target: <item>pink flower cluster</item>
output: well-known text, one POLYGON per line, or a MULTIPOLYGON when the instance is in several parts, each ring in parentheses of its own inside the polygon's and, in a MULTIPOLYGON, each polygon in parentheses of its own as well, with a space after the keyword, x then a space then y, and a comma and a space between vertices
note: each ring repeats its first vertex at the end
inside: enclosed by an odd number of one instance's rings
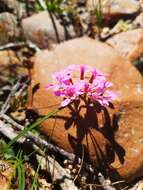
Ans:
POLYGON ((53 78, 56 79, 57 83, 53 84, 49 84, 47 85, 47 89, 53 89, 54 95, 56 96, 63 97, 63 101, 61 103, 61 107, 64 107, 75 100, 79 99, 81 97, 87 97, 91 99, 93 101, 99 102, 102 106, 108 106, 111 101, 115 99, 116 99, 117 95, 113 92, 107 89, 112 86, 112 83, 107 81, 105 75, 93 68, 87 65, 69 65, 65 70, 58 72, 54 73, 53 78), (79 73, 79 79, 75 80, 73 77, 73 73, 78 71, 79 73))

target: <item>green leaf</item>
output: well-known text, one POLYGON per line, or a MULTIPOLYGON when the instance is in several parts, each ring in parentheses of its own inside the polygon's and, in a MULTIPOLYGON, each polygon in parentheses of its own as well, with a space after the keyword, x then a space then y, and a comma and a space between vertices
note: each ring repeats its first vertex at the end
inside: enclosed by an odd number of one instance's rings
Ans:
POLYGON ((10 159, 14 158, 15 154, 13 149, 11 148, 9 148, 9 150, 8 148, 6 152, 4 152, 4 158, 8 160, 9 159, 10 159))
POLYGON ((5 149, 7 145, 6 142, 2 139, 0 141, 0 156, 3 157, 8 160, 9 159, 11 159, 15 157, 15 153, 12 147, 8 148, 6 152, 5 149))
POLYGON ((37 184, 36 181, 37 183, 37 178, 40 167, 42 159, 41 157, 41 161, 39 163, 35 173, 32 185, 31 190, 37 189, 36 188, 37 184))
POLYGON ((23 152, 24 151, 20 150, 17 155, 15 164, 17 168, 18 176, 18 184, 19 188, 17 189, 21 190, 25 190, 25 173, 24 164, 22 160, 23 152))

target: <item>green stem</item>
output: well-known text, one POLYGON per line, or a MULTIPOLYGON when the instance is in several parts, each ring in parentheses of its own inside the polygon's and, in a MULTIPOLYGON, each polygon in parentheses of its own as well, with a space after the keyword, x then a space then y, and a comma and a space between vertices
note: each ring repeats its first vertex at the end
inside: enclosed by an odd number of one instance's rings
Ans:
POLYGON ((24 128, 24 130, 20 132, 17 136, 8 143, 5 149, 5 153, 19 138, 20 138, 33 129, 38 126, 44 121, 48 119, 52 116, 56 114, 56 113, 60 111, 60 109, 56 109, 54 110, 42 118, 38 119, 38 120, 28 127, 24 128))

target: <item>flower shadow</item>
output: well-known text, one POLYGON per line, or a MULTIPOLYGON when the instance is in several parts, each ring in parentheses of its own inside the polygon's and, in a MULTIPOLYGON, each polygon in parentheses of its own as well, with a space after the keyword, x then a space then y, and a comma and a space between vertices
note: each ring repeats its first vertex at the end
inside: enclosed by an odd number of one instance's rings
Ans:
MULTIPOLYGON (((94 156, 96 161, 95 164, 101 166, 99 167, 105 169, 109 170, 109 165, 114 162, 115 158, 115 154, 117 157, 121 164, 123 164, 124 163, 125 151, 123 147, 116 141, 116 139, 115 135, 119 128, 118 123, 119 115, 118 117, 115 113, 111 117, 109 112, 107 108, 100 105, 101 104, 90 102, 85 102, 82 105, 80 101, 76 101, 67 106, 70 112, 70 117, 66 117, 58 116, 57 114, 56 118, 65 120, 65 129, 67 130, 71 128, 71 127, 75 127, 76 129, 76 136, 72 136, 71 134, 68 135, 68 139, 70 144, 72 147, 74 152, 78 157, 82 157, 82 149, 84 144, 84 160, 89 162, 91 157, 91 146, 92 148, 92 154, 94 151, 94 156), (109 143, 105 144, 105 149, 103 152, 103 148, 102 139, 99 139, 98 136, 101 136, 109 143), (102 119, 102 123, 100 122, 102 119), (100 115, 100 120, 99 118, 100 115)), ((109 105, 110 109, 114 109, 113 105, 109 105)), ((94 164, 94 159, 93 162, 94 164)))

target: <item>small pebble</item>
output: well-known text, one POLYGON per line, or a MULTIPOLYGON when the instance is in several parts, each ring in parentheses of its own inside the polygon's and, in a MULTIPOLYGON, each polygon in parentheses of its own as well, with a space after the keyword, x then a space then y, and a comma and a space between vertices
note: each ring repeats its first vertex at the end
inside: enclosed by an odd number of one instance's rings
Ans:
POLYGON ((68 169, 72 170, 73 169, 73 165, 69 164, 71 165, 68 165, 68 169))

